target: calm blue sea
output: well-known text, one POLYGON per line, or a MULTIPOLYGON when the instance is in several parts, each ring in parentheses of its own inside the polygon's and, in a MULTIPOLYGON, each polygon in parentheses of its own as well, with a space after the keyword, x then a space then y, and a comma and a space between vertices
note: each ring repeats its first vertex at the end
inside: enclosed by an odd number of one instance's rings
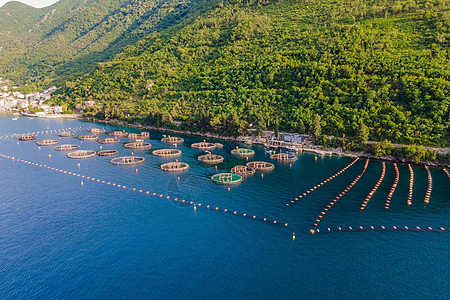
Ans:
MULTIPOLYGON (((63 298, 102 299, 231 299, 450 299, 450 234, 433 232, 381 231, 337 232, 337 227, 404 226, 415 227, 450 228, 450 180, 442 169, 430 168, 433 180, 433 188, 429 205, 424 200, 428 180, 425 168, 415 166, 413 205, 407 206, 409 171, 407 165, 399 165, 400 181, 388 211, 383 206, 395 177, 394 165, 387 162, 385 179, 363 212, 360 204, 376 183, 382 171, 382 162, 371 161, 361 180, 329 210, 318 227, 321 232, 311 235, 310 230, 318 214, 362 171, 365 161, 361 159, 339 177, 309 195, 292 207, 285 204, 352 162, 352 158, 333 156, 316 158, 311 154, 302 154, 293 165, 276 163, 276 170, 263 176, 257 174, 230 188, 213 184, 209 178, 213 173, 229 171, 232 166, 246 162, 229 154, 238 144, 223 141, 224 148, 214 152, 225 157, 225 161, 216 168, 197 162, 199 151, 189 147, 191 143, 204 140, 198 137, 182 136, 186 141, 177 147, 184 152, 179 160, 190 164, 190 170, 179 175, 160 171, 161 163, 174 160, 151 156, 151 151, 134 151, 134 155, 146 157, 146 163, 135 167, 118 167, 109 163, 110 157, 98 157, 82 160, 69 160, 64 152, 54 151, 52 146, 39 149, 35 142, 20 142, 15 138, 0 138, 0 154, 14 156, 16 161, 0 157, 0 299, 58 299, 63 298), (23 163, 16 160, 21 159, 127 186, 125 189, 23 163), (202 208, 207 205, 287 223, 287 227, 202 208), (203 204, 198 209, 169 200, 165 196, 203 204), (145 195, 146 191, 162 194, 163 198, 145 195), (144 192, 132 191, 130 186, 144 192), (326 234, 327 227, 334 231, 326 234)), ((131 133, 139 130, 72 120, 12 119, 12 115, 2 114, 0 118, 0 136, 35 131, 82 127, 104 127, 108 131, 125 129, 131 133)), ((101 150, 98 142, 82 142, 74 138, 61 138, 61 143, 80 144, 82 149, 101 150)), ((170 146, 159 141, 165 133, 150 131, 153 150, 170 146)), ((120 155, 130 155, 132 151, 122 146, 129 139, 123 139, 120 144, 102 145, 104 149, 117 149, 120 155)), ((256 156, 252 159, 270 161, 269 155, 260 147, 255 146, 256 156)), ((60 139, 57 135, 48 134, 37 138, 60 139)), ((75 135, 84 135, 87 131, 78 131, 75 135)))

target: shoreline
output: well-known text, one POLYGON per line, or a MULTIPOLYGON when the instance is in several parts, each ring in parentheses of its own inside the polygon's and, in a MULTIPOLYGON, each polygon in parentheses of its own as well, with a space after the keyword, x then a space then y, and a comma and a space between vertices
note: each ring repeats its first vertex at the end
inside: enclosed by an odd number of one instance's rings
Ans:
MULTIPOLYGON (((349 152, 338 152, 333 149, 327 150, 322 150, 310 148, 306 148, 301 151, 314 153, 321 155, 338 155, 355 158, 355 157, 366 158, 381 161, 393 162, 394 163, 411 164, 421 166, 428 166, 442 168, 450 168, 450 164, 446 164, 435 162, 427 162, 423 161, 418 163, 406 158, 389 156, 384 156, 380 157, 371 155, 371 154, 360 152, 361 153, 349 152)), ((92 122, 115 125, 132 128, 143 129, 168 132, 187 135, 218 139, 222 140, 238 142, 239 144, 238 138, 223 136, 217 134, 207 133, 203 133, 164 128, 147 125, 141 125, 131 124, 115 120, 111 121, 101 120, 90 118, 78 118, 81 120, 92 122)))

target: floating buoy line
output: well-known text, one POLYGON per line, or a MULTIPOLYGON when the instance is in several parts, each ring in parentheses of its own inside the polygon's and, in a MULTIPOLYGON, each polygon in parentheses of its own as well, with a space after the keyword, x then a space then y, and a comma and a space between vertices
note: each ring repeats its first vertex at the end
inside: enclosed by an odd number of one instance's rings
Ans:
POLYGON ((320 233, 326 233, 345 232, 378 231, 398 231, 421 232, 426 232, 445 233, 449 233, 450 229, 447 229, 443 227, 436 228, 428 227, 423 227, 415 226, 417 227, 399 226, 392 226, 384 227, 386 226, 376 227, 373 226, 367 227, 358 226, 360 227, 346 227, 328 228, 325 230, 315 229, 317 230, 311 229, 310 231, 313 235, 315 232, 320 233))
POLYGON ((314 226, 318 226, 322 219, 331 207, 344 196, 347 192, 351 190, 356 183, 358 182, 365 172, 367 168, 369 162, 368 158, 365 163, 364 167, 361 173, 348 185, 346 189, 342 191, 339 195, 328 204, 318 216, 316 220, 315 221, 314 226))
POLYGON ((385 203, 385 209, 389 209, 390 203, 390 202, 395 191, 397 187, 399 180, 399 171, 396 163, 394 163, 395 173, 396 171, 396 176, 393 184, 391 188, 385 203))
POLYGON ((450 179, 450 174, 446 168, 443 168, 444 173, 445 172, 449 179, 450 179))
POLYGON ((409 191, 408 197, 407 200, 407 205, 412 205, 413 190, 414 180, 414 172, 410 164, 408 164, 408 166, 410 173, 409 191))
POLYGON ((18 139, 21 137, 28 136, 49 135, 57 135, 72 132, 72 133, 82 131, 87 131, 91 129, 91 127, 68 127, 70 128, 57 129, 37 131, 35 132, 19 133, 15 133, 8 135, 0 136, 0 139, 18 139))
POLYGON ((293 206, 296 202, 305 197, 312 192, 316 190, 324 185, 337 177, 343 173, 349 168, 355 164, 359 159, 359 157, 358 157, 348 165, 341 170, 336 173, 325 180, 319 184, 310 189, 297 197, 289 203, 284 204, 287 206, 293 206))
POLYGON ((384 178, 386 169, 385 162, 382 162, 382 172, 379 179, 373 188, 369 193, 363 202, 360 209, 363 210, 364 210, 366 206, 379 187, 381 184, 384 178))
MULTIPOLYGON (((0 154, 0 157, 23 163, 27 165, 30 165, 43 168, 60 173, 77 177, 94 182, 103 184, 119 188, 123 190, 130 190, 142 194, 158 198, 170 200, 179 203, 194 207, 194 209, 201 208, 214 211, 226 213, 232 215, 263 222, 279 226, 286 227, 288 226, 288 223, 275 220, 267 218, 264 218, 249 214, 231 210, 217 206, 213 206, 202 203, 196 203, 182 199, 175 198, 154 192, 146 191, 142 189, 134 188, 124 185, 113 183, 109 181, 83 175, 77 173, 55 168, 53 167, 24 160, 2 154, 0 154)), ((84 185, 83 180, 81 185, 84 185)))
POLYGON ((427 165, 425 165, 425 168, 427 172, 428 176, 428 185, 426 193, 424 200, 424 202, 428 204, 430 201, 431 194, 433 185, 431 173, 427 165))

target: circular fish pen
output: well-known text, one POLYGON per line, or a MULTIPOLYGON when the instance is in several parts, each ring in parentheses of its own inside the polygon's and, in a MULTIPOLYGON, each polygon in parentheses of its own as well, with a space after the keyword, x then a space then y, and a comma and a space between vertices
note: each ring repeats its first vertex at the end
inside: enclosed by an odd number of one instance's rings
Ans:
POLYGON ((254 174, 255 173, 255 169, 252 168, 247 166, 241 165, 237 165, 231 169, 231 173, 233 173, 242 176, 249 176, 254 174))
POLYGON ((231 152, 234 156, 235 155, 242 157, 250 157, 254 155, 255 153, 255 151, 251 149, 242 148, 232 149, 231 152))
POLYGON ((97 141, 98 137, 95 135, 82 135, 84 136, 80 136, 77 138, 83 141, 97 141))
POLYGON ((161 140, 162 142, 176 144, 185 142, 184 141, 184 139, 179 137, 169 137, 171 136, 163 138, 161 140))
POLYGON ((118 153, 118 151, 116 150, 110 149, 108 150, 104 150, 98 151, 97 155, 98 154, 100 156, 108 156, 117 155, 118 153))
POLYGON ((103 134, 107 131, 104 129, 96 128, 92 128, 90 131, 91 133, 96 135, 101 134, 103 134))
POLYGON ((194 143, 190 146, 193 148, 195 148, 204 151, 211 151, 217 148, 216 144, 212 143, 202 142, 198 142, 200 143, 194 143))
POLYGON ((111 161, 110 162, 115 165, 122 166, 128 166, 140 164, 145 162, 145 158, 141 157, 133 156, 125 156, 123 157, 118 157, 111 159, 111 161))
POLYGON ((179 172, 183 171, 188 170, 190 166, 186 163, 180 162, 168 162, 170 163, 165 163, 161 165, 161 169, 165 171, 172 172, 179 172))
POLYGON ((54 146, 54 150, 59 151, 69 151, 79 149, 80 147, 79 145, 67 144, 62 144, 64 145, 59 145, 55 147, 54 146))
POLYGON ((246 166, 247 166, 259 172, 266 172, 273 171, 275 168, 274 164, 268 162, 260 161, 254 161, 246 164, 246 166))
POLYGON ((149 139, 150 137, 150 136, 149 132, 141 132, 140 134, 134 133, 132 133, 128 134, 128 138, 132 140, 141 139, 149 139))
POLYGON ((243 181, 243 177, 237 174, 231 173, 220 173, 212 176, 211 178, 215 183, 223 185, 230 185, 237 184, 243 181))
POLYGON ((151 144, 147 142, 132 142, 124 145, 125 148, 130 149, 140 150, 144 150, 148 149, 152 147, 152 144, 151 144))
POLYGON ((73 137, 74 135, 74 133, 68 132, 63 132, 57 135, 60 137, 73 137))
POLYGON ((298 160, 298 158, 295 154, 291 153, 276 153, 278 154, 274 154, 270 155, 270 158, 276 160, 280 161, 281 162, 294 162, 298 160))
POLYGON ((107 138, 103 139, 99 139, 98 142, 98 143, 105 144, 110 144, 119 143, 120 141, 119 139, 115 138, 107 138))
POLYGON ((67 157, 74 159, 84 159, 96 156, 97 154, 97 152, 93 150, 75 150, 77 151, 69 152, 67 155, 67 157))
POLYGON ((182 151, 177 149, 157 149, 159 150, 154 150, 152 153, 153 155, 161 157, 173 157, 180 156, 182 153, 182 151))
POLYGON ((36 142, 37 145, 42 146, 49 146, 59 144, 59 141, 58 140, 46 139, 44 140, 43 140, 36 142))
POLYGON ((207 155, 202 155, 198 157, 198 160, 206 164, 218 164, 223 162, 224 160, 224 158, 222 156, 213 154, 205 154, 207 155))
POLYGON ((124 131, 114 131, 110 133, 109 134, 109 135, 117 137, 127 137, 128 135, 128 133, 124 131))
POLYGON ((26 135, 27 136, 23 136, 19 137, 19 140, 22 141, 28 141, 35 140, 36 138, 36 136, 26 135))

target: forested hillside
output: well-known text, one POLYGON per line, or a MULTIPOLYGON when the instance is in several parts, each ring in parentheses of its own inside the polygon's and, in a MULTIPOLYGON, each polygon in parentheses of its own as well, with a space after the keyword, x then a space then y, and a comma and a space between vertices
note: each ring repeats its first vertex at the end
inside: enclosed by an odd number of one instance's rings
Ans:
POLYGON ((0 52, 0 74, 19 83, 28 83, 41 84, 47 82, 61 81, 85 74, 94 69, 97 62, 105 61, 122 51, 125 46, 135 43, 154 30, 158 30, 177 23, 181 16, 189 12, 190 8, 195 6, 196 1, 157 0, 61 0, 50 7, 39 9, 33 8, 18 2, 11 2, 4 5, 0 10, 0 44, 2 48, 0 52))
MULTIPOLYGON (((450 145, 449 124, 450 85, 449 70, 450 20, 449 2, 444 0, 357 0, 353 1, 335 0, 276 1, 258 0, 200 1, 195 5, 185 4, 190 8, 180 15, 176 22, 159 23, 142 31, 142 38, 109 61, 99 64, 94 72, 75 81, 68 82, 58 101, 80 107, 84 100, 94 100, 98 103, 88 113, 101 118, 131 118, 155 125, 172 126, 172 120, 182 121, 182 127, 197 130, 214 130, 229 134, 243 133, 250 127, 261 129, 278 127, 282 130, 313 133, 315 120, 321 124, 323 134, 355 136, 363 122, 368 128, 371 139, 421 144, 450 145)), ((134 10, 141 6, 137 5, 128 9, 134 10)))

